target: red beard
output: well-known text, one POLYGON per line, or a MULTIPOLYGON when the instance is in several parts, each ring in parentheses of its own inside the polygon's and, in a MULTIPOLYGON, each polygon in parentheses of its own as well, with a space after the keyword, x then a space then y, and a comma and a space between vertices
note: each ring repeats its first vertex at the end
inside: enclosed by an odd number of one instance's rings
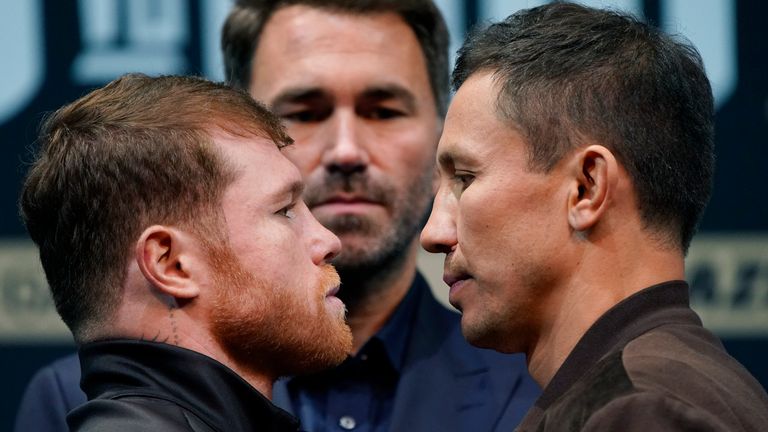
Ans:
POLYGON ((274 378, 321 370, 340 364, 352 350, 352 339, 351 332, 345 321, 343 310, 335 316, 326 306, 326 293, 339 284, 339 277, 332 265, 325 265, 322 269, 322 276, 310 294, 306 294, 300 287, 275 286, 244 269, 239 260, 229 248, 217 248, 210 255, 217 289, 211 316, 211 332, 224 351, 242 368, 274 378))

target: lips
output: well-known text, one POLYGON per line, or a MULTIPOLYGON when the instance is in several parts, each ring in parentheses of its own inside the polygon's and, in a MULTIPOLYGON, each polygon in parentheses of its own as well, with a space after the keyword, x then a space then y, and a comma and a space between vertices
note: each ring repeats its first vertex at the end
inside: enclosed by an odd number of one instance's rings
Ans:
POLYGON ((342 195, 335 195, 328 198, 323 199, 315 203, 310 206, 312 208, 321 206, 325 205, 340 204, 366 204, 379 205, 382 203, 364 196, 354 195, 340 194, 342 195))
POLYGON ((461 273, 449 273, 447 270, 444 274, 443 281, 450 287, 452 287, 458 283, 465 280, 470 278, 469 274, 461 273))
POLYGON ((443 281, 449 286, 448 295, 448 302, 460 311, 463 311, 460 299, 460 292, 463 291, 467 283, 473 278, 468 273, 452 270, 447 267, 445 267, 443 281))
POLYGON ((326 297, 331 297, 336 296, 337 292, 338 293, 340 287, 341 286, 337 285, 332 288, 326 293, 326 297))

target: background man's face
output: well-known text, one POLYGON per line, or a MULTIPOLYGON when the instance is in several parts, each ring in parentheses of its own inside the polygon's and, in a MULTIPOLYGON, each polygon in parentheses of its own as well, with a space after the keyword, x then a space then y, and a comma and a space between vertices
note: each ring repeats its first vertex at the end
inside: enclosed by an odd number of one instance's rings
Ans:
POLYGON ((462 330, 467 340, 476 345, 503 351, 518 351, 526 347, 525 337, 535 338, 539 320, 546 316, 550 299, 549 292, 556 284, 562 259, 559 254, 569 235, 565 212, 568 190, 556 166, 551 173, 532 172, 528 167, 528 150, 522 136, 500 119, 495 107, 497 91, 491 74, 477 73, 469 78, 456 93, 447 114, 445 128, 437 151, 440 184, 430 218, 422 234, 422 245, 429 251, 446 253, 444 276, 450 288, 449 301, 462 312, 462 330))
POLYGON ((340 237, 343 245, 341 255, 333 262, 340 268, 370 268, 387 259, 401 254, 414 238, 431 199, 435 149, 440 126, 422 52, 414 33, 397 14, 348 15, 302 6, 290 6, 277 11, 266 24, 256 51, 250 88, 252 96, 267 103, 283 119, 295 143, 284 152, 299 168, 307 183, 305 200, 318 220, 340 237))
POLYGON ((222 345, 241 364, 248 365, 255 360, 279 374, 295 373, 332 366, 341 362, 351 350, 351 333, 345 322, 345 306, 339 299, 332 295, 339 285, 339 279, 334 269, 326 263, 340 250, 339 240, 313 217, 301 199, 301 178, 297 168, 279 152, 272 142, 261 138, 250 139, 219 136, 215 139, 237 171, 238 177, 226 190, 222 200, 222 209, 229 243, 212 245, 213 289, 215 296, 211 313, 212 331, 222 345))

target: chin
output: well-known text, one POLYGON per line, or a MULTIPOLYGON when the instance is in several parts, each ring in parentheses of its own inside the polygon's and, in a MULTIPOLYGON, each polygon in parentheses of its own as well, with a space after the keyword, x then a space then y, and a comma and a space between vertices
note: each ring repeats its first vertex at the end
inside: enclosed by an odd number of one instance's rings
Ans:
POLYGON ((463 315, 461 323, 462 334, 467 341, 472 345, 479 348, 490 349, 505 353, 519 352, 509 348, 505 342, 504 332, 496 328, 490 327, 488 323, 476 323, 468 322, 463 315))
POLYGON ((282 375, 292 375, 318 372, 338 365, 344 361, 352 352, 353 348, 353 342, 351 330, 343 319, 328 326, 329 331, 324 339, 321 341, 315 339, 305 341, 305 346, 309 348, 304 352, 306 360, 283 371, 282 375))

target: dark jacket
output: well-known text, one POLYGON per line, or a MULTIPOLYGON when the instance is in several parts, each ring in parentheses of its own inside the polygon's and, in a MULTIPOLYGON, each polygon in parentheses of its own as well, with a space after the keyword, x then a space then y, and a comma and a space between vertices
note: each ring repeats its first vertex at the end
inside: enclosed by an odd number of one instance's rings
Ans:
POLYGON ((71 431, 109 431, 113 432, 146 431, 188 431, 205 432, 268 431, 299 431, 297 420, 274 405, 234 372, 219 362, 197 352, 161 343, 127 340, 116 340, 86 344, 79 351, 82 369, 82 386, 89 400, 69 413, 67 420, 71 431))
POLYGON ((584 335, 566 359, 517 431, 615 431, 639 432, 662 431, 768 431, 768 396, 758 382, 734 359, 728 355, 717 338, 704 328, 697 315, 689 308, 688 287, 682 280, 650 287, 628 298, 605 313, 584 335))

